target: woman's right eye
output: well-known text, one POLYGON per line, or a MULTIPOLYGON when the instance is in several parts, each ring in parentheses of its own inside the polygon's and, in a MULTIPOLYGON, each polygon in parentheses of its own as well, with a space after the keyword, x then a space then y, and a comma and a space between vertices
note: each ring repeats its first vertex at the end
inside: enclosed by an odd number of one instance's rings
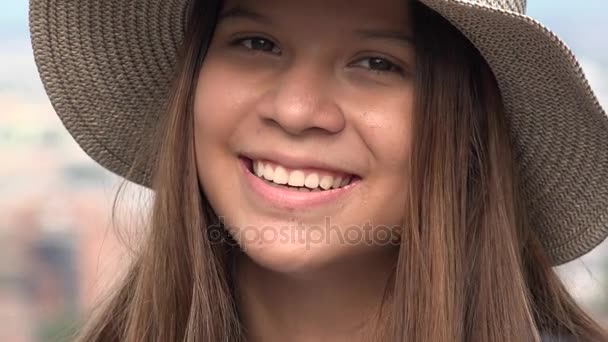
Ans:
POLYGON ((276 54, 280 54, 281 50, 270 40, 262 37, 246 37, 242 38, 238 38, 232 41, 230 45, 237 46, 237 45, 244 46, 247 50, 268 52, 276 54))

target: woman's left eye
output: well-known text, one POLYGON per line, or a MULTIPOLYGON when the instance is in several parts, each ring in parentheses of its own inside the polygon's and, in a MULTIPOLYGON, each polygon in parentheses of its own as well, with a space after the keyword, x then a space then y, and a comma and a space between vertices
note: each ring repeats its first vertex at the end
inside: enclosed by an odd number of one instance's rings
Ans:
POLYGON ((366 68, 379 73, 388 72, 395 72, 401 74, 403 73, 403 69, 399 66, 392 62, 384 58, 380 57, 370 57, 359 60, 356 64, 362 65, 366 68))
POLYGON ((238 38, 232 41, 230 45, 239 46, 244 46, 248 50, 257 51, 268 52, 276 54, 280 54, 281 50, 277 47, 275 43, 268 39, 261 37, 246 37, 242 38, 238 38))

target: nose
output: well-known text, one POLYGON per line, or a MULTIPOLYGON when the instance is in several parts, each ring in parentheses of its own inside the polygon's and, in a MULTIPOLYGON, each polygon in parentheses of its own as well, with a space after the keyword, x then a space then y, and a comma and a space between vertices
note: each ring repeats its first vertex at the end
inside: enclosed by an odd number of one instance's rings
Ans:
POLYGON ((337 133, 344 129, 345 123, 345 117, 332 95, 332 82, 331 72, 327 71, 312 62, 307 63, 293 64, 287 69, 283 70, 281 75, 277 76, 275 86, 265 94, 265 98, 262 102, 266 104, 260 112, 265 120, 273 121, 285 131, 293 135, 299 135, 308 130, 321 130, 327 133, 337 133))

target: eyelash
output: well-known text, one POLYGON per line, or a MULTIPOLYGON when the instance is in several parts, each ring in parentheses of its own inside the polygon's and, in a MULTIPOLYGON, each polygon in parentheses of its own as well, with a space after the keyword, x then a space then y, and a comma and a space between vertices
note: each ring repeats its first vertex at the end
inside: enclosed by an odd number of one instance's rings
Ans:
MULTIPOLYGON (((364 68, 370 71, 378 74, 389 73, 393 72, 398 74, 403 75, 404 73, 403 69, 398 65, 385 58, 377 56, 369 56, 358 61, 367 60, 371 60, 382 61, 387 63, 390 69, 388 70, 376 70, 369 68, 364 68)), ((230 46, 243 46, 243 41, 248 41, 261 40, 271 44, 276 48, 276 44, 271 40, 263 37, 257 36, 250 36, 248 37, 243 37, 234 39, 230 44, 230 46)), ((247 50, 256 52, 258 51, 265 52, 269 51, 263 50, 259 50, 247 47, 245 47, 247 50)))

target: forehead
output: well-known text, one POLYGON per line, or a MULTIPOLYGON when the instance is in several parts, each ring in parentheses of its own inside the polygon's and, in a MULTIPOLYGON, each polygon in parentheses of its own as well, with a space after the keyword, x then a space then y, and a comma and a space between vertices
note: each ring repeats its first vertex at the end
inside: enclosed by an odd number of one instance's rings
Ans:
POLYGON ((373 26, 390 27, 394 29, 409 30, 410 26, 410 18, 409 1, 404 0, 275 0, 225 0, 224 5, 224 11, 235 7, 263 15, 260 19, 274 25, 299 25, 312 27, 325 24, 333 25, 337 28, 342 27, 358 27, 373 26))

